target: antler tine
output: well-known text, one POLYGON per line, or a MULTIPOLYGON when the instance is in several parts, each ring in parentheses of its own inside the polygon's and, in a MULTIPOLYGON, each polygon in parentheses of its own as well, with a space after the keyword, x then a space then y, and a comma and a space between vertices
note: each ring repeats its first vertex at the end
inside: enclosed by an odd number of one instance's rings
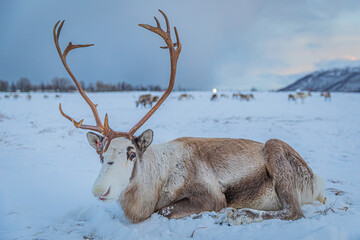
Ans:
POLYGON ((171 47, 174 51, 175 50, 174 47, 177 47, 176 51, 178 56, 180 52, 182 50, 178 48, 181 47, 181 43, 180 42, 178 33, 176 27, 174 27, 176 37, 177 41, 178 42, 174 43, 171 41, 170 28, 168 19, 166 15, 163 11, 159 9, 159 12, 164 16, 166 23, 167 27, 167 31, 165 32, 160 26, 160 24, 157 18, 155 16, 154 18, 157 24, 157 27, 155 27, 145 24, 140 24, 138 25, 161 36, 164 40, 167 45, 166 47, 159 47, 165 49, 166 49, 171 47))
POLYGON ((157 28, 160 28, 161 30, 161 28, 160 24, 158 20, 154 15, 154 18, 157 24, 157 28))
POLYGON ((165 32, 170 33, 170 28, 168 19, 166 15, 162 10, 158 9, 158 10, 164 17, 166 22, 167 30, 167 31, 165 32))
POLYGON ((75 127, 84 129, 88 129, 102 133, 104 132, 104 128, 97 111, 96 106, 88 97, 77 80, 67 64, 66 57, 69 52, 74 49, 79 48, 92 46, 95 44, 86 44, 74 45, 70 42, 62 54, 59 44, 59 37, 64 23, 64 19, 58 28, 60 20, 56 23, 53 29, 53 33, 54 41, 55 45, 61 60, 65 68, 75 84, 80 94, 89 105, 93 113, 96 122, 96 126, 84 125, 82 124, 83 120, 78 122, 64 113, 61 108, 61 104, 59 104, 59 108, 60 112, 64 117, 73 122, 75 127))
MULTIPOLYGON (((173 43, 174 47, 177 47, 178 50, 179 46, 181 47, 181 44, 179 45, 180 42, 178 34, 176 27, 174 27, 175 34, 176 36, 177 42, 173 43)), ((168 49, 168 46, 160 46, 161 49, 168 49)))
POLYGON ((102 131, 103 130, 98 127, 99 126, 94 126, 82 124, 84 120, 85 119, 83 119, 78 122, 76 121, 72 118, 63 112, 61 107, 61 103, 60 102, 59 107, 60 113, 66 118, 72 122, 76 128, 78 128, 90 130, 96 131, 101 133, 102 131))
POLYGON ((179 49, 179 47, 181 52, 181 45, 179 37, 177 30, 177 29, 174 25, 174 29, 177 42, 173 45, 178 47, 176 48, 179 49))
POLYGON ((94 46, 94 44, 83 44, 73 45, 72 42, 69 42, 68 46, 66 48, 63 53, 64 58, 66 58, 67 54, 72 50, 77 49, 75 48, 80 48, 85 47, 94 46))
POLYGON ((61 103, 59 103, 59 110, 62 115, 66 118, 72 122, 73 122, 74 126, 77 128, 81 127, 83 120, 83 119, 78 122, 76 121, 72 118, 63 112, 61 107, 61 103))
MULTIPOLYGON (((57 31, 57 41, 58 41, 60 34, 62 28, 65 20, 63 20, 60 25, 57 31)), ((56 28, 60 21, 60 20, 56 23, 55 28, 56 28)))
MULTIPOLYGON (((164 17, 167 25, 167 33, 161 29, 159 23, 156 28, 152 26, 144 24, 139 24, 139 26, 143 27, 161 36, 164 40, 166 44, 169 49, 170 56, 171 68, 170 79, 168 88, 155 105, 155 106, 151 108, 147 114, 131 129, 130 128, 129 135, 131 139, 134 134, 153 114, 162 104, 170 94, 173 88, 175 81, 176 72, 177 66, 177 62, 179 55, 181 51, 181 45, 178 34, 175 27, 175 32, 177 41, 174 45, 171 39, 169 23, 168 19, 166 15, 163 11, 159 10, 164 17), (175 49, 176 44, 178 49, 175 49)), ((156 22, 158 23, 157 19, 155 18, 156 22)))

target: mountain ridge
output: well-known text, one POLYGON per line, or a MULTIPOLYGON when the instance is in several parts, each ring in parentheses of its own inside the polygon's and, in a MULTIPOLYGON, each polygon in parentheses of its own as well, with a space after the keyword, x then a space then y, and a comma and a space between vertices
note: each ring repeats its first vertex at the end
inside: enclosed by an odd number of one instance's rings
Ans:
POLYGON ((360 66, 354 67, 335 68, 326 70, 319 70, 306 75, 297 80, 293 83, 289 85, 278 90, 279 91, 294 91, 299 90, 304 91, 308 90, 315 91, 320 91, 343 92, 360 92, 360 66))

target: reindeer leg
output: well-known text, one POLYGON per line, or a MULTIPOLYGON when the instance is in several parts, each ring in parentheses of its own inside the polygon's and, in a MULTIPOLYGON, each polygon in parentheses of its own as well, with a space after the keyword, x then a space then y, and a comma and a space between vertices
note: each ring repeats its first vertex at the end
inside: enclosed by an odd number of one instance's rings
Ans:
POLYGON ((185 217, 194 214, 198 213, 202 211, 202 209, 201 205, 192 203, 192 201, 191 200, 186 198, 178 201, 165 207, 162 208, 157 212, 161 215, 170 219, 177 219, 185 217))
POLYGON ((162 215, 170 219, 177 219, 185 217, 205 211, 219 211, 225 207, 226 203, 225 196, 223 196, 216 198, 210 194, 205 194, 201 196, 192 196, 188 198, 184 198, 158 210, 158 214, 162 215))
POLYGON ((231 209, 227 208, 222 212, 226 211, 222 219, 220 219, 220 224, 227 223, 233 225, 238 225, 246 223, 248 224, 250 223, 259 222, 270 219, 292 220, 296 220, 302 217, 295 218, 291 217, 293 216, 292 212, 288 209, 284 209, 279 211, 269 211, 250 209, 231 209))
POLYGON ((298 197, 298 192, 301 192, 303 185, 308 183, 303 182, 301 177, 306 175, 310 179, 313 175, 311 170, 298 153, 285 143, 276 139, 268 140, 264 147, 264 156, 266 160, 266 167, 272 180, 273 178, 276 193, 282 206, 282 210, 276 211, 268 211, 249 209, 225 209, 225 215, 221 221, 230 224, 240 224, 245 223, 258 222, 269 219, 294 220, 299 219, 304 217, 298 197))

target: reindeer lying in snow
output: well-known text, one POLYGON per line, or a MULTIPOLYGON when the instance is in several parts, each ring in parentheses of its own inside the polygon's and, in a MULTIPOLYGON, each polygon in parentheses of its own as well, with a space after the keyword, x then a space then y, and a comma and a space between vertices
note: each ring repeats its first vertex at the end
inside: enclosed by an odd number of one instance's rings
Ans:
POLYGON ((144 124, 166 99, 172 90, 175 81, 177 62, 182 47, 175 27, 176 43, 172 42, 170 32, 169 22, 165 14, 160 10, 165 19, 167 31, 163 31, 156 17, 157 27, 142 24, 138 25, 159 35, 164 39, 170 54, 171 70, 169 87, 153 108, 128 132, 116 132, 109 127, 107 113, 102 124, 95 104, 88 97, 68 66, 66 59, 67 53, 76 48, 92 46, 92 44, 82 45, 74 45, 70 42, 62 53, 58 41, 64 21, 58 27, 60 20, 55 26, 53 32, 56 48, 63 63, 82 96, 91 108, 97 126, 85 125, 82 120, 78 122, 64 113, 59 104, 59 110, 64 117, 73 122, 75 127, 99 132, 101 136, 92 132, 87 133, 87 138, 90 144, 99 154, 102 167, 93 187, 93 194, 99 199, 105 201, 116 201, 120 203, 126 217, 133 223, 141 222, 156 212, 168 218, 182 218, 205 211, 219 211, 228 207, 232 207, 238 210, 227 210, 226 216, 222 221, 230 223, 255 222, 267 219, 279 218, 285 220, 294 220, 304 217, 301 208, 301 204, 310 203, 316 200, 323 201, 323 184, 321 179, 313 173, 310 168, 297 152, 286 143, 276 139, 269 140, 265 144, 245 139, 213 138, 200 138, 184 137, 162 144, 151 144, 153 140, 153 130, 147 130, 138 136, 134 136, 135 132, 144 124))

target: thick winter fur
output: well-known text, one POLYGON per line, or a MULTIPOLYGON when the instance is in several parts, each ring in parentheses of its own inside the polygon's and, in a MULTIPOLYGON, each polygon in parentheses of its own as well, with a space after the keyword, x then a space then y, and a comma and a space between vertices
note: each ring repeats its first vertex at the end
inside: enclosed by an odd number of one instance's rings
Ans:
MULTIPOLYGON (((137 158, 131 163, 124 159, 122 163, 131 168, 131 174, 127 173, 122 176, 112 176, 114 184, 121 189, 117 191, 108 182, 98 191, 96 197, 105 192, 118 201, 122 207, 125 215, 132 223, 142 222, 156 212, 169 218, 180 218, 206 211, 219 211, 228 207, 236 209, 227 212, 227 217, 222 221, 234 224, 246 222, 254 222, 274 218, 286 220, 293 220, 304 217, 301 208, 301 204, 310 203, 316 200, 323 201, 323 184, 297 152, 284 142, 275 139, 269 140, 265 144, 244 139, 189 138, 178 138, 168 143, 147 146, 146 150, 134 141, 123 138, 113 139, 105 156, 104 168, 107 161, 113 161, 120 157, 112 154, 120 148, 126 149, 132 146, 137 153, 137 158), (124 184, 115 184, 121 180, 124 184), (111 189, 110 193, 105 191, 111 189)), ((147 138, 152 138, 152 134, 146 134, 147 138)))

